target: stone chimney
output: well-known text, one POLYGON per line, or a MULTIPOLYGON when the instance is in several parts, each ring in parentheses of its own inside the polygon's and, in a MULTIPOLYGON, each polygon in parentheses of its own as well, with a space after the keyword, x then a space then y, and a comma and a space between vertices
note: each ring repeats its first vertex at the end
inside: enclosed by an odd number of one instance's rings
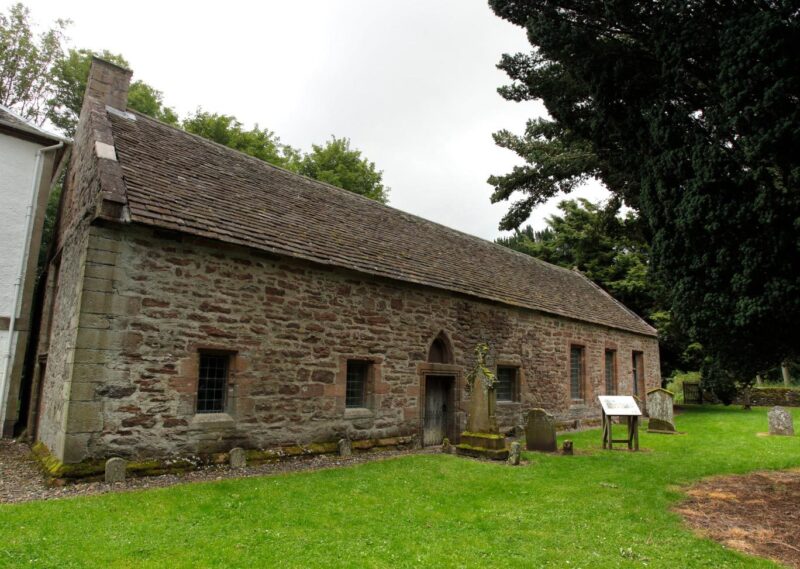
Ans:
POLYGON ((108 106, 118 110, 125 111, 127 106, 128 92, 132 71, 123 67, 97 57, 93 57, 86 90, 85 96, 95 98, 108 106))

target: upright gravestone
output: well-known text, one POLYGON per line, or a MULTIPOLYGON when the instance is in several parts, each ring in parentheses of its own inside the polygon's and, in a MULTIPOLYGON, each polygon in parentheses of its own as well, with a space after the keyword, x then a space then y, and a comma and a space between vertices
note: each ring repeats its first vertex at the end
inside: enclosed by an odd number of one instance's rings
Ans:
POLYGON ((768 412, 769 428, 770 435, 794 436, 794 432, 793 419, 791 414, 785 409, 779 406, 775 406, 768 412))
POLYGON ((505 436, 500 433, 498 428, 495 414, 496 404, 496 395, 494 386, 496 379, 494 375, 488 368, 485 360, 489 349, 486 344, 480 344, 475 348, 476 364, 474 368, 467 376, 470 393, 466 430, 461 433, 461 441, 456 447, 459 454, 496 460, 507 460, 509 452, 505 445, 505 436))
POLYGON ((555 424, 553 416, 549 414, 543 409, 539 408, 530 410, 527 417, 526 432, 526 446, 527 450, 551 452, 557 452, 557 444, 555 424))
POLYGON ((509 464, 516 466, 520 464, 521 456, 521 446, 519 442, 515 441, 510 444, 510 452, 508 460, 509 464))
POLYGON ((107 460, 105 466, 105 483, 112 483, 121 482, 125 481, 126 475, 126 468, 127 464, 125 460, 121 458, 115 457, 107 460))
POLYGON ((647 411, 649 415, 648 432, 665 433, 675 433, 676 429, 674 423, 674 396, 672 392, 661 388, 651 390, 647 394, 647 411))
POLYGON ((339 455, 342 457, 350 457, 352 454, 352 446, 351 441, 347 438, 343 438, 338 441, 338 445, 339 455))
POLYGON ((246 467, 246 454, 243 448, 236 447, 230 450, 229 455, 229 464, 231 468, 237 469, 241 469, 246 467))

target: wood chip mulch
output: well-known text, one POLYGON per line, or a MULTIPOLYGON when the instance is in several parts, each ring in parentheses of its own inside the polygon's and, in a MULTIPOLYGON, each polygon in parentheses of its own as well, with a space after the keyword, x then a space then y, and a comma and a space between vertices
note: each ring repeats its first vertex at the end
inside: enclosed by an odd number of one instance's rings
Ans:
POLYGON ((692 486, 688 493, 689 498, 680 504, 676 509, 696 533, 719 542, 726 546, 748 554, 764 557, 793 568, 800 569, 800 469, 787 471, 760 472, 739 476, 713 477, 692 486))
POLYGON ((224 466, 213 466, 185 473, 135 478, 130 478, 121 483, 109 484, 102 482, 80 482, 59 486, 48 484, 26 444, 8 440, 0 440, 0 504, 64 498, 171 486, 178 484, 317 470, 340 467, 412 454, 442 452, 438 449, 393 451, 385 450, 355 454, 349 457, 326 455, 290 458, 277 462, 258 465, 234 470, 224 466))

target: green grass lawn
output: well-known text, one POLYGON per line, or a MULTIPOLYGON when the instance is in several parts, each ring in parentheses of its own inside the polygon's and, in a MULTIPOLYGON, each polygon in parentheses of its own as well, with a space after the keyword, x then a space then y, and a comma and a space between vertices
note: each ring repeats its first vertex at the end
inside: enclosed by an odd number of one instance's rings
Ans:
POLYGON ((526 567, 593 568, 626 567, 775 567, 770 562, 741 555, 689 533, 669 508, 682 497, 680 486, 709 475, 800 466, 800 438, 756 437, 768 428, 765 408, 746 413, 736 408, 706 407, 693 409, 675 418, 682 436, 641 435, 642 453, 601 451, 599 430, 570 435, 579 454, 572 457, 526 454, 533 464, 516 468, 443 455, 417 455, 335 470, 177 486, 164 489, 52 501, 0 506, 0 567, 70 568, 325 567, 526 567))

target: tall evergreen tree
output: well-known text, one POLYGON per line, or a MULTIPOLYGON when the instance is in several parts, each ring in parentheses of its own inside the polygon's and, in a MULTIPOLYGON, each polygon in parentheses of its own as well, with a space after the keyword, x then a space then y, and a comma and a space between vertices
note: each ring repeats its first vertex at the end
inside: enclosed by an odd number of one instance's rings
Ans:
POLYGON ((551 118, 530 122, 523 136, 497 133, 498 143, 519 153, 528 163, 506 175, 492 177, 494 202, 523 196, 510 207, 501 227, 518 227, 537 204, 592 175, 601 179, 616 198, 641 212, 650 230, 654 274, 665 286, 676 323, 703 343, 716 378, 749 377, 789 357, 796 358, 800 349, 800 152, 800 65, 800 26, 796 2, 786 0, 717 2, 709 0, 625 1, 559 0, 489 0, 497 15, 525 28, 535 50, 530 54, 504 55, 500 64, 513 81, 499 92, 509 100, 542 100, 551 118))

